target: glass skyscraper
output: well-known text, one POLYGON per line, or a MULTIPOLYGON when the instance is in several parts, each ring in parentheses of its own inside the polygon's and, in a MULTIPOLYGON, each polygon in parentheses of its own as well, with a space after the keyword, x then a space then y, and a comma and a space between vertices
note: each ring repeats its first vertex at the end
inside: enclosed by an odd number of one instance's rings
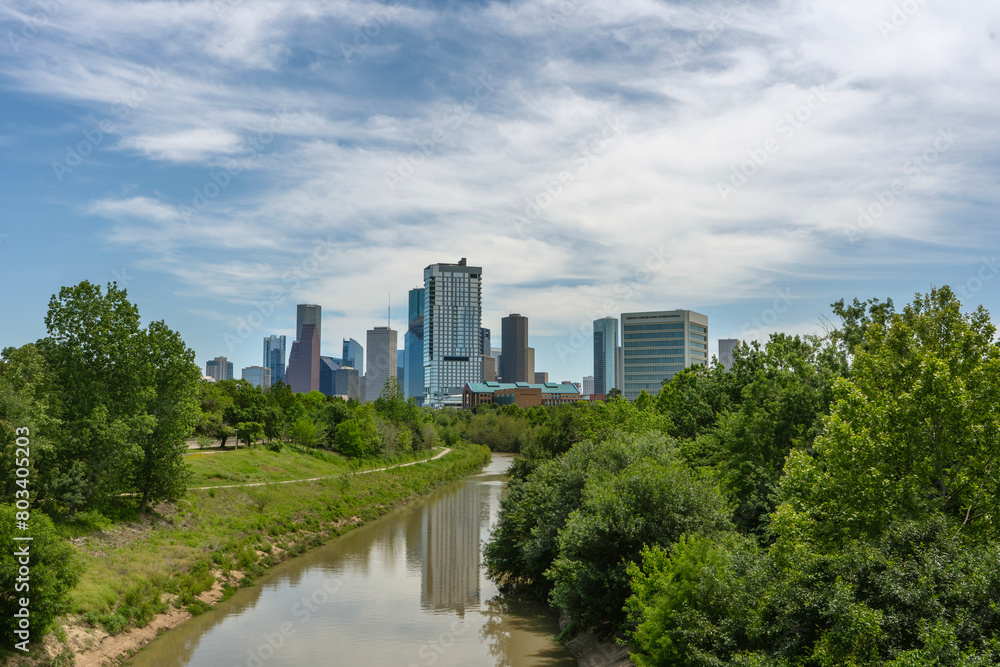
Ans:
POLYGON ((408 298, 408 327, 404 337, 404 397, 417 399, 418 404, 422 404, 424 396, 423 334, 424 320, 424 288, 414 288, 409 291, 408 298))
POLYGON ((630 400, 635 400, 643 389, 655 396, 662 386, 663 381, 671 379, 675 373, 692 364, 708 365, 708 317, 690 310, 675 310, 654 312, 622 313, 624 375, 624 396, 630 400))
POLYGON ((619 381, 618 349, 619 345, 618 330, 619 323, 617 318, 609 317, 595 320, 593 324, 594 365, 593 388, 592 394, 606 395, 613 388, 621 389, 619 381))
POLYGON ((364 375, 364 347, 354 339, 343 339, 342 366, 347 366, 356 369, 362 378, 364 375))
POLYGON ((284 380, 285 374, 286 352, 286 336, 273 335, 264 339, 263 356, 263 366, 270 369, 271 373, 271 384, 284 380))
POLYGON ((462 391, 466 382, 480 382, 482 378, 481 339, 481 314, 482 302, 481 279, 482 267, 468 266, 463 257, 458 264, 433 264, 424 269, 424 329, 423 352, 425 405, 437 407, 446 403, 460 405, 462 391))

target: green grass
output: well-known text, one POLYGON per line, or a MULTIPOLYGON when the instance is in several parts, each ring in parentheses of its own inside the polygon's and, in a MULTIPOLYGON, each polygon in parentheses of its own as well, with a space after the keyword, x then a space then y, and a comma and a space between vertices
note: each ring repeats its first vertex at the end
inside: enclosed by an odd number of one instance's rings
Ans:
MULTIPOLYGON (((366 475, 348 476, 336 463, 302 453, 275 454, 266 451, 252 450, 202 457, 206 459, 235 459, 225 462, 197 460, 191 463, 201 475, 244 469, 267 462, 280 463, 286 474, 296 477, 330 474, 338 476, 315 482, 245 488, 220 488, 209 491, 192 491, 176 505, 176 513, 169 517, 169 525, 159 527, 130 543, 115 547, 92 538, 81 545, 80 556, 86 568, 79 584, 71 593, 73 609, 92 625, 102 625, 111 633, 147 624, 155 613, 167 607, 161 600, 164 593, 176 595, 175 604, 199 612, 208 608, 196 603, 196 595, 212 587, 216 579, 212 571, 221 572, 225 593, 230 596, 239 571, 239 585, 249 585, 270 566, 291 555, 297 555, 364 522, 372 520, 412 498, 424 494, 481 468, 490 459, 487 447, 462 444, 440 460, 366 475)), ((386 465, 368 461, 365 469, 386 465)))
POLYGON ((393 458, 366 460, 361 465, 336 453, 322 450, 308 450, 286 446, 279 452, 274 452, 261 445, 254 448, 214 453, 195 452, 184 457, 192 472, 189 487, 225 486, 234 484, 281 481, 334 475, 363 468, 378 468, 398 463, 424 459, 436 453, 424 450, 393 458))

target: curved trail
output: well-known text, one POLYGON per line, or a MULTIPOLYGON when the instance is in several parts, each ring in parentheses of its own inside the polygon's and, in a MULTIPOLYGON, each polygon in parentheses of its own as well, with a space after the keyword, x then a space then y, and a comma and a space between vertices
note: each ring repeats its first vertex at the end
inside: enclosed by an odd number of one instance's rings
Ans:
POLYGON ((266 482, 248 483, 229 485, 216 486, 194 487, 189 488, 189 490, 203 490, 246 487, 253 487, 269 485, 316 481, 340 477, 344 474, 356 475, 367 474, 420 464, 439 459, 447 454, 452 450, 446 447, 443 451, 430 458, 426 459, 379 468, 311 478, 266 482))

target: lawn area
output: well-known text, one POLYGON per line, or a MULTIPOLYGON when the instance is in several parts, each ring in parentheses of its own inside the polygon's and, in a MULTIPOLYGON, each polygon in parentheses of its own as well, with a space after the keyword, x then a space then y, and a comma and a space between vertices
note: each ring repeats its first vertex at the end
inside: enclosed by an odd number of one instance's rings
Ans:
POLYGON ((371 459, 358 463, 333 452, 303 449, 287 445, 279 452, 272 451, 262 444, 253 448, 211 453, 196 450, 184 457, 193 471, 188 487, 222 486, 234 484, 278 481, 328 476, 365 468, 376 468, 428 458, 441 450, 425 450, 391 458, 371 459))

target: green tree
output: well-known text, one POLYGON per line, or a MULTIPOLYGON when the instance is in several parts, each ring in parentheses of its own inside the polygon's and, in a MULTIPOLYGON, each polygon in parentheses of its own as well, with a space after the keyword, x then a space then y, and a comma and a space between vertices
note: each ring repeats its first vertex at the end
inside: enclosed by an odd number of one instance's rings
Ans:
POLYGON ((654 406, 654 399, 643 389, 640 393, 635 402, 636 408, 641 411, 646 411, 651 410, 654 406))
POLYGON ((70 611, 70 591, 79 579, 83 567, 76 560, 72 546, 56 534, 51 520, 42 512, 32 512, 28 522, 28 531, 16 530, 17 509, 12 505, 0 504, 0 542, 4 547, 0 554, 0 619, 4 649, 9 649, 22 640, 13 633, 19 628, 15 614, 21 609, 20 598, 29 599, 30 637, 32 641, 40 641, 57 617, 70 611), (19 572, 23 556, 17 554, 27 546, 29 578, 26 582, 19 572), (15 537, 32 537, 30 541, 13 541, 15 537))
POLYGON ((337 426, 334 439, 336 450, 346 456, 358 458, 370 457, 380 453, 382 441, 375 419, 374 412, 369 405, 361 405, 356 408, 352 419, 342 422, 337 426))
POLYGON ((775 515, 775 531, 789 545, 805 540, 818 544, 836 544, 859 536, 880 534, 898 517, 924 517, 941 514, 955 520, 962 529, 995 538, 1000 527, 1000 373, 1000 349, 993 342, 995 330, 982 306, 967 315, 950 289, 945 287, 917 297, 899 314, 892 314, 883 325, 874 321, 865 332, 866 346, 856 350, 850 377, 836 382, 834 405, 823 435, 816 440, 813 452, 798 450, 790 455, 781 489, 784 500, 775 515))
POLYGON ((198 422, 194 430, 197 435, 220 441, 220 446, 224 446, 226 439, 234 434, 233 426, 226 422, 226 417, 233 409, 233 397, 223 385, 209 380, 201 379, 198 385, 198 397, 200 408, 198 422))

